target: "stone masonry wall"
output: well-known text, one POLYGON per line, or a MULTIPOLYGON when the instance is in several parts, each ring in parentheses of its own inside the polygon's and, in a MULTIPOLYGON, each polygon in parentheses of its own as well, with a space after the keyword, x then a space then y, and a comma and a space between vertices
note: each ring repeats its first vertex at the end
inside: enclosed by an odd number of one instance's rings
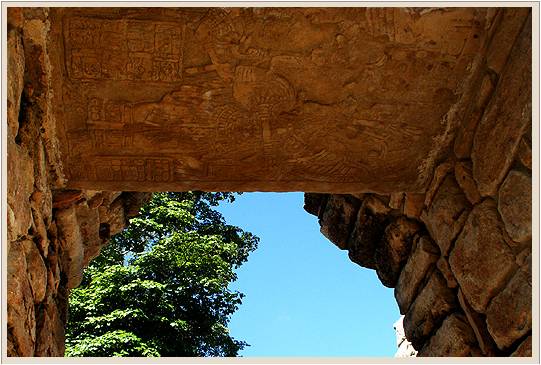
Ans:
POLYGON ((46 10, 29 8, 24 10, 10 9, 8 31, 8 93, 7 168, 8 172, 7 211, 7 312, 7 356, 64 356, 64 328, 66 319, 69 290, 80 284, 83 269, 112 235, 122 230, 130 216, 134 216, 144 201, 150 197, 149 193, 64 190, 59 160, 56 154, 58 150, 54 123, 49 112, 51 90, 46 45, 44 35, 48 26, 46 10))
MULTIPOLYGON (((475 70, 454 110, 447 117, 451 119, 447 151, 442 147, 430 185, 422 192, 399 192, 386 196, 369 193, 348 195, 306 194, 305 209, 319 218, 322 233, 340 248, 347 251, 353 262, 376 271, 383 284, 393 288, 404 322, 404 332, 420 356, 531 356, 531 168, 531 16, 528 9, 512 8, 492 10, 484 50, 472 66, 475 70)), ((83 269, 112 235, 120 231, 149 197, 149 193, 65 190, 55 122, 51 112, 51 74, 45 37, 49 27, 47 10, 38 8, 16 9, 8 10, 7 211, 7 332, 7 356, 62 356, 64 352, 64 330, 69 290, 80 283, 83 269)))
POLYGON ((351 261, 375 271, 384 285, 393 289, 400 311, 404 316, 404 334, 421 356, 531 356, 532 300, 531 161, 531 19, 526 9, 506 9, 494 15, 492 38, 487 40, 486 53, 477 61, 478 73, 471 81, 470 103, 459 113, 459 125, 449 152, 436 167, 431 183, 423 193, 397 193, 385 196, 370 193, 346 195, 305 194, 305 211, 318 216, 322 233, 342 250, 347 250, 351 261))

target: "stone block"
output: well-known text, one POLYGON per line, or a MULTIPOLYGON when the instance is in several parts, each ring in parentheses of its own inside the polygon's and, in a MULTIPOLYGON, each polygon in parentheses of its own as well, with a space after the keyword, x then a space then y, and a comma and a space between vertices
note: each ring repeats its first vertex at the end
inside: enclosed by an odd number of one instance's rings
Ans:
POLYGON ((404 201, 403 214, 410 218, 415 219, 419 218, 424 207, 425 195, 424 193, 406 193, 404 201))
POLYGON ((390 194, 389 207, 393 209, 400 210, 402 207, 403 202, 404 198, 404 193, 400 192, 398 192, 390 194))
POLYGON ((418 356, 421 357, 460 357, 483 356, 478 348, 474 334, 463 315, 455 313, 453 313, 443 321, 442 325, 430 339, 426 345, 419 351, 418 356))
POLYGON ((372 194, 366 196, 364 200, 362 206, 366 207, 365 208, 365 209, 369 209, 373 214, 382 215, 388 214, 391 210, 387 204, 382 200, 376 196, 372 194))
POLYGON ((320 230, 322 234, 341 249, 344 250, 348 248, 347 245, 350 234, 353 229, 360 204, 358 200, 352 197, 345 195, 331 195, 327 203, 320 219, 320 230))
POLYGON ((462 159, 470 157, 476 128, 478 124, 482 117, 484 110, 477 108, 472 111, 467 117, 466 121, 462 127, 463 128, 458 129, 454 144, 454 152, 456 157, 462 159))
POLYGON ((79 223, 79 228, 84 247, 83 267, 86 267, 92 258, 96 257, 99 253, 100 249, 104 242, 100 236, 100 217, 97 209, 92 209, 88 207, 86 203, 75 205, 77 220, 79 223))
POLYGON ((532 357, 532 339, 531 335, 524 339, 523 341, 518 347, 511 355, 513 357, 532 357))
POLYGON ((21 101, 21 97, 23 92, 24 82, 24 71, 25 63, 23 46, 19 33, 14 30, 9 30, 7 36, 7 114, 8 136, 8 140, 13 142, 18 133, 19 123, 19 116, 21 101))
POLYGON ((455 177, 457 182, 464 192, 466 197, 470 203, 474 205, 478 203, 481 199, 480 195, 475 182, 472 175, 472 167, 471 162, 460 161, 455 164, 455 177))
POLYGON ((418 222, 400 216, 388 225, 386 228, 381 241, 376 247, 374 258, 375 259, 377 275, 383 284, 388 287, 394 287, 398 280, 401 271, 410 253, 415 234, 420 231, 421 228, 418 222))
POLYGON ((500 349, 507 349, 531 330, 532 326, 532 306, 531 265, 527 264, 519 269, 502 292, 493 298, 488 307, 486 313, 488 330, 494 339, 500 349))
POLYGON ((505 231, 496 208, 496 203, 490 199, 486 199, 472 210, 461 233, 456 241, 455 246, 450 255, 449 262, 454 275, 458 282, 460 287, 471 306, 479 313, 484 313, 489 302, 505 285, 517 268, 514 255, 505 240, 505 231))
POLYGON ((456 297, 453 291, 447 287, 445 280, 437 270, 435 270, 426 284, 410 307, 404 318, 404 327, 406 336, 416 349, 419 350, 434 330, 438 327, 445 317, 457 307, 456 297))
POLYGON ((435 168, 433 176, 428 188, 425 194, 425 201, 424 206, 425 204, 426 209, 430 208, 434 197, 445 177, 451 172, 453 168, 453 164, 450 162, 446 162, 439 165, 435 168))
POLYGON ((42 302, 45 297, 47 282, 47 268, 40 252, 33 241, 27 240, 20 242, 23 246, 25 253, 27 273, 34 299, 35 304, 42 302))
POLYGON ((11 246, 7 259, 7 327, 9 342, 13 343, 14 356, 33 356, 36 338, 35 327, 35 308, 31 285, 28 277, 27 264, 24 245, 21 241, 7 243, 11 246))
POLYGON ((476 132, 472 151, 473 173, 481 196, 495 196, 501 183, 504 179, 515 158, 519 145, 522 136, 531 122, 531 42, 531 17, 529 17, 514 45, 493 97, 486 110, 479 124, 476 132))
POLYGON ((104 223, 108 225, 109 229, 110 237, 122 231, 127 225, 128 221, 125 215, 123 200, 119 198, 108 204, 102 204, 98 209, 100 223, 104 223))
POLYGON ((517 155, 519 161, 526 167, 531 170, 532 168, 532 158, 531 143, 530 143, 523 137, 520 142, 519 145, 517 155))
POLYGON ((102 194, 96 194, 87 200, 87 204, 89 208, 93 209, 97 208, 103 204, 104 200, 104 198, 102 194))
MULTIPOLYGON (((49 238, 47 232, 47 218, 43 216, 42 209, 38 208, 40 204, 33 199, 31 199, 32 225, 33 238, 35 242, 37 242, 39 249, 45 259, 48 254, 49 243, 49 238)), ((38 195, 44 195, 39 192, 34 192, 31 196, 38 195)))
POLYGON ((480 82, 477 94, 473 96, 474 102, 470 102, 470 113, 464 113, 464 120, 460 128, 457 129, 454 145, 455 156, 459 159, 469 159, 471 156, 471 152, 473 145, 473 141, 476 129, 484 113, 486 106, 492 97, 497 81, 497 75, 491 70, 486 70, 480 82))
POLYGON ((517 242, 525 242, 531 240, 532 232, 532 181, 531 177, 517 170, 512 170, 508 174, 499 191, 498 208, 505 226, 507 232, 512 239, 517 242))
POLYGON ((493 37, 487 53, 487 66, 499 74, 503 72, 505 66, 508 61, 510 53, 520 34, 529 12, 529 8, 503 8, 499 27, 497 28, 493 37))
POLYGON ((473 331, 477 340, 478 345, 481 351, 484 356, 495 356, 496 352, 496 345, 489 333, 486 325, 486 321, 484 316, 474 311, 469 304, 463 294, 459 288, 458 293, 458 297, 459 303, 462 309, 465 314, 469 324, 473 331))
POLYGON ((304 210, 310 214, 314 215, 317 217, 322 206, 326 201, 328 197, 328 194, 306 193, 304 195, 304 210))
POLYGON ((478 124, 481 119, 487 104, 491 98, 497 82, 497 77, 493 71, 487 70, 483 76, 479 86, 477 95, 474 95, 476 99, 474 103, 470 103, 471 113, 464 113, 464 120, 460 128, 457 129, 454 145, 455 156, 460 159, 470 159, 474 136, 478 124))
POLYGON ((419 236, 415 245, 415 248, 409 257, 406 264, 401 272, 396 286, 394 292, 401 314, 405 314, 408 310, 425 278, 438 259, 439 255, 439 250, 428 236, 419 236))
POLYGON ((470 208, 469 202, 463 192, 458 185, 453 175, 448 175, 443 182, 437 191, 429 209, 422 214, 421 219, 425 224, 431 236, 438 245, 443 256, 447 256, 451 247, 451 244, 460 231, 466 218, 470 208))
POLYGON ((84 249, 83 238, 80 231, 75 206, 70 208, 58 210, 56 214, 56 224, 58 232, 58 236, 62 250, 62 256, 60 260, 62 264, 61 270, 66 273, 67 279, 67 286, 69 289, 77 287, 81 282, 83 275, 84 249))
POLYGON ((12 214, 8 214, 8 239, 15 240, 28 234, 28 230, 32 223, 32 218, 30 202, 30 198, 34 190, 34 167, 32 159, 24 149, 12 142, 8 142, 7 169, 8 184, 7 189, 7 202, 8 206, 11 210, 12 214))
POLYGON ((24 20, 23 13, 23 8, 19 7, 8 7, 7 10, 7 22, 10 27, 19 29, 23 27, 24 20))
POLYGON ((458 285, 456 279, 453 274, 449 264, 446 257, 440 257, 437 262, 436 265, 438 269, 445 279, 447 283, 447 286, 452 289, 456 288, 458 285))
POLYGON ((389 218, 384 214, 378 214, 373 212, 366 200, 365 200, 358 212, 354 225, 353 231, 352 231, 347 244, 349 259, 361 266, 372 269, 376 269, 375 254, 376 247, 381 241, 386 227, 389 222, 389 218))
POLYGON ((39 322, 37 328, 37 333, 36 356, 47 357, 60 357, 64 356, 65 346, 65 333, 63 316, 66 316, 61 312, 66 309, 56 301, 52 301, 45 303, 44 307, 40 314, 39 322))
POLYGON ((85 198, 84 191, 78 190, 54 190, 53 193, 53 203, 52 207, 56 209, 63 209, 71 207, 77 203, 82 202, 85 198))

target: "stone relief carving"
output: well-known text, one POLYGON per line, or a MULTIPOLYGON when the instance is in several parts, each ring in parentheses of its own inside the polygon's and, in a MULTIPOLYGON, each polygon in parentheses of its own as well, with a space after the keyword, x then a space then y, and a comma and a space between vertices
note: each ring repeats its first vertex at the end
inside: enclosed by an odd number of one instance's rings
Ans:
POLYGON ((77 79, 162 81, 171 82, 181 80, 183 63, 182 56, 184 36, 184 24, 152 21, 130 21, 99 19, 86 17, 68 17, 64 26, 64 38, 66 50, 66 61, 70 78, 77 79))
POLYGON ((54 47, 53 65, 60 71, 55 81, 63 93, 55 102, 56 114, 63 125, 69 185, 84 187, 85 182, 102 183, 104 188, 113 188, 115 181, 134 181, 140 189, 152 190, 156 181, 180 189, 186 181, 205 189, 216 189, 221 182, 229 182, 241 189, 308 189, 325 191, 325 183, 343 184, 344 189, 368 190, 375 186, 384 190, 392 180, 395 191, 397 180, 403 191, 420 189, 425 182, 419 181, 417 167, 430 151, 432 138, 444 130, 442 118, 457 98, 456 90, 467 74, 483 31, 483 10, 456 8, 419 13, 403 8, 258 8, 164 9, 149 11, 133 9, 59 9, 54 10, 53 32, 63 35, 63 45, 54 47))

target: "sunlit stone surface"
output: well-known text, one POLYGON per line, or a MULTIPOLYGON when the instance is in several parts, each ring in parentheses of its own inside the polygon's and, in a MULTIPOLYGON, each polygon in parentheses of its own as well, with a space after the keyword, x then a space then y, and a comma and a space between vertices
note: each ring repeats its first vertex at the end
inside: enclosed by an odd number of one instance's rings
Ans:
POLYGON ((381 192, 420 191, 426 184, 435 150, 444 147, 438 137, 446 131, 446 115, 459 96, 484 32, 485 9, 333 8, 232 8, 72 9, 52 9, 50 56, 54 72, 54 107, 56 119, 62 126, 60 136, 68 183, 71 188, 155 190, 191 189, 347 192, 368 190, 381 192))

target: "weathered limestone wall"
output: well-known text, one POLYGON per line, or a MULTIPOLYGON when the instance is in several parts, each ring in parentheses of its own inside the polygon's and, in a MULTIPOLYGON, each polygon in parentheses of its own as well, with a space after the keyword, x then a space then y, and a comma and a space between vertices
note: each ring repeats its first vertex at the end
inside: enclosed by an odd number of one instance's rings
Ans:
POLYGON ((425 193, 395 193, 390 195, 364 194, 341 195, 305 194, 305 210, 318 216, 322 233, 341 249, 348 251, 350 259, 361 266, 376 270, 378 277, 385 286, 393 288, 404 322, 405 335, 421 356, 531 356, 532 300, 531 161, 531 17, 525 9, 507 9, 496 14, 492 39, 487 43, 486 53, 477 64, 480 73, 472 81, 471 99, 459 116, 461 120, 455 136, 453 149, 436 167, 432 180, 425 193))
POLYGON ((64 356, 64 331, 69 290, 80 284, 83 269, 112 235, 119 232, 127 223, 127 218, 137 214, 139 207, 150 194, 146 193, 64 190, 55 133, 55 123, 49 111, 51 94, 47 52, 44 35, 48 26, 46 12, 42 9, 26 9, 18 12, 11 9, 8 18, 8 126, 7 147, 8 153, 7 240, 7 297, 8 311, 7 332, 7 356, 64 356))

